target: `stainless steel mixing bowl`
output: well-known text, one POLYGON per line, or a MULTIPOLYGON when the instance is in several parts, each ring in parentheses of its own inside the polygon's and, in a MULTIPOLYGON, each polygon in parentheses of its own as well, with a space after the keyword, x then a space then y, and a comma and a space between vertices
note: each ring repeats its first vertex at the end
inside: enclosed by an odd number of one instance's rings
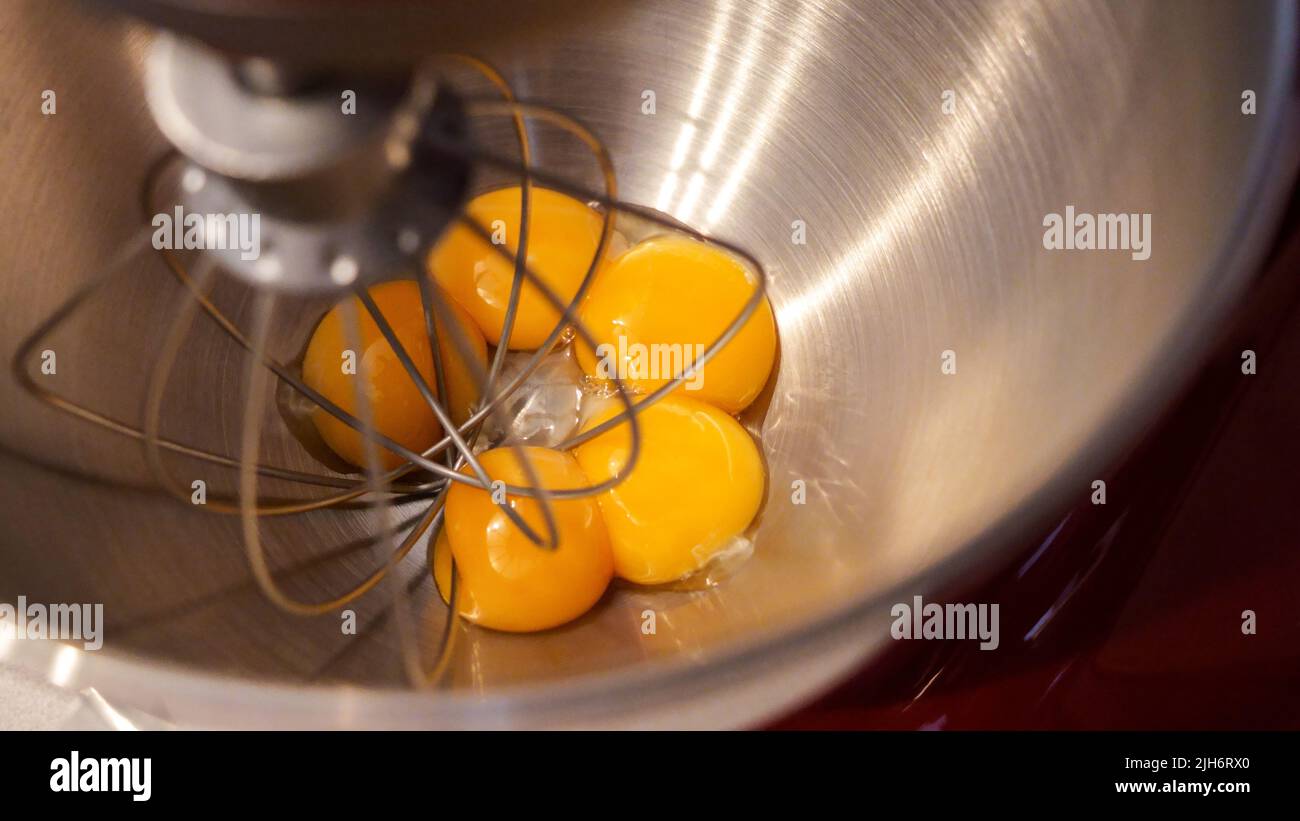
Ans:
MULTIPOLYGON (((388 596, 378 590, 356 606, 361 634, 344 635, 337 615, 303 620, 277 611, 254 590, 239 544, 238 522, 165 499, 151 485, 138 445, 45 408, 4 377, 0 469, 0 601, 103 602, 107 626, 103 650, 73 653, 45 642, 8 641, 7 659, 182 723, 240 725, 727 725, 754 721, 812 692, 887 641, 890 605, 976 579, 1022 537, 1084 492, 1194 369, 1210 334, 1242 290, 1290 181, 1296 18, 1290 3, 1152 2, 694 2, 650 0, 490 56, 526 98, 550 103, 586 121, 613 151, 624 195, 750 247, 770 268, 781 337, 781 366, 760 427, 771 483, 753 560, 719 587, 695 592, 614 591, 596 611, 567 628, 529 637, 470 631, 460 636, 449 688, 431 693, 405 689, 388 596), (1070 207, 1089 213, 1150 213, 1150 259, 1119 251, 1046 251, 1043 218, 1070 207), (656 633, 642 634, 643 610, 656 611, 656 633), (1253 91, 1258 113, 1242 113, 1244 91, 1253 91), (791 502, 796 479, 806 486, 806 504, 791 502), (955 353, 956 373, 942 372, 944 351, 955 353)), ((165 146, 145 111, 140 76, 148 29, 63 2, 12 0, 0 7, 3 119, 0 123, 0 353, 8 360, 18 342, 138 230, 141 176, 165 146), (57 114, 41 114, 42 90, 57 92, 57 114)), ((59 370, 44 384, 127 419, 138 419, 153 353, 180 291, 157 259, 143 255, 50 342, 59 370)), ((330 511, 267 522, 273 560, 292 590, 313 598, 348 587, 382 554, 366 511, 330 511)), ((241 354, 202 319, 189 339, 167 398, 166 434, 236 454, 241 354)), ((415 557, 403 568, 427 650, 441 628, 442 607, 415 557)), ((264 458, 289 467, 318 468, 269 411, 264 458)), ((291 357, 319 314, 282 311, 273 346, 291 357)), ((545 131, 536 138, 540 164, 571 164, 572 143, 545 131)), ((246 316, 247 292, 228 284, 220 296, 236 317, 246 316)), ((214 488, 232 487, 232 477, 206 469, 214 488)))

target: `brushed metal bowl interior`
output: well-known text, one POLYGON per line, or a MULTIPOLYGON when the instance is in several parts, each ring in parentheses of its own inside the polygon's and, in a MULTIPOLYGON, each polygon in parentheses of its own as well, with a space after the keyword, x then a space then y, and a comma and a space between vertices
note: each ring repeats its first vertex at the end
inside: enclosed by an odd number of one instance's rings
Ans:
MULTIPOLYGON (((1296 13, 1290 3, 1144 2, 694 2, 651 0, 491 57, 527 99, 551 104, 585 121, 612 150, 623 196, 748 246, 768 267, 781 336, 781 363, 760 427, 771 479, 754 558, 720 587, 687 593, 615 589, 597 609, 569 627, 532 637, 470 630, 461 635, 447 691, 406 691, 389 596, 378 590, 356 605, 360 636, 344 635, 337 615, 305 620, 276 611, 251 584, 236 521, 163 498, 153 487, 138 444, 40 406, 4 375, 0 469, 0 601, 103 602, 107 641, 62 677, 179 721, 359 725, 743 723, 802 696, 886 641, 890 604, 979 576, 1022 537, 1086 490, 1194 369, 1209 335, 1242 290, 1291 176, 1285 136, 1290 123, 1296 13), (1079 212, 1152 214, 1151 258, 1140 262, 1124 251, 1046 251, 1044 216, 1073 206, 1079 212), (655 635, 640 632, 644 610, 657 612, 655 635), (1254 91, 1258 113, 1242 114, 1243 91, 1254 91), (956 374, 941 372, 943 353, 955 353, 956 374), (806 503, 791 503, 796 480, 806 487, 806 503)), ((4 55, 0 248, 0 352, 7 361, 22 338, 140 229, 140 180, 166 146, 147 115, 140 78, 149 29, 66 2, 15 0, 0 8, 4 55), (42 90, 57 92, 57 114, 41 114, 42 90)), ((59 368, 46 385, 126 419, 139 420, 150 364, 181 291, 157 258, 141 256, 49 342, 59 368)), ((347 588, 383 556, 370 514, 352 509, 267 521, 264 533, 288 589, 313 600, 347 588)), ((166 434, 236 454, 243 356, 202 317, 187 342, 167 397, 166 434)), ((424 649, 431 648, 445 618, 418 549, 402 569, 424 649)), ((272 345, 285 358, 300 350, 322 306, 282 303, 272 345)), ((319 468, 269 409, 263 458, 286 467, 319 468)), ((582 160, 571 139, 539 129, 537 162, 567 170, 582 160)), ((231 491, 234 476, 175 460, 173 471, 231 491)), ((54 650, 14 641, 5 653, 31 667, 48 663, 54 650)), ((236 318, 247 318, 248 291, 226 282, 217 298, 236 318)))

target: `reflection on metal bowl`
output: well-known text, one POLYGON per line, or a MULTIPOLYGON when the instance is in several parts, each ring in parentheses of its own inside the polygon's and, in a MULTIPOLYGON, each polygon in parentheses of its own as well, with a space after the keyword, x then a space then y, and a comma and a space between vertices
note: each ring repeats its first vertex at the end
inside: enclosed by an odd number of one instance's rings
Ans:
MULTIPOLYGON (((528 638, 474 630, 461 635, 447 689, 407 691, 388 599, 380 592, 357 603, 361 636, 343 635, 337 618, 295 619, 263 601, 248 577, 235 518, 204 515, 154 493, 138 445, 48 412, 4 377, 7 422, 0 434, 0 599, 104 603, 105 649, 79 655, 64 679, 181 722, 266 726, 729 725, 753 722, 823 687, 887 640, 891 604, 994 569, 1013 537, 1041 524, 1131 441, 1196 365, 1205 336, 1237 299, 1289 181, 1286 141, 1296 20, 1290 4, 941 2, 694 3, 653 0, 493 52, 521 95, 576 115, 607 143, 625 196, 747 247, 769 268, 782 357, 762 422, 770 489, 752 560, 722 585, 701 591, 616 590, 590 615, 562 629, 528 638), (1044 245, 1045 218, 1073 207, 1078 213, 1150 215, 1149 259, 1125 250, 1051 250, 1044 245), (642 610, 659 613, 654 636, 639 631, 642 610), (1253 90, 1258 112, 1242 114, 1244 91, 1253 90), (807 490, 803 505, 790 501, 796 480, 807 490)), ((0 228, 0 354, 4 355, 138 229, 140 179, 165 146, 144 107, 140 75, 150 33, 138 24, 88 18, 79 4, 24 1, 5 4, 0 25, 22 35, 3 60, 13 120, 0 134, 5 222, 0 228), (58 92, 57 115, 39 113, 45 88, 58 92)), ((125 418, 138 418, 151 355, 178 290, 159 261, 143 257, 115 288, 96 297, 56 338, 59 389, 125 418)), ((237 453, 241 352, 209 325, 196 325, 168 394, 167 434, 225 453, 237 453)), ((288 587, 319 598, 363 576, 383 553, 362 510, 272 520, 265 534, 288 587)), ((444 611, 420 560, 402 567, 426 641, 438 635, 444 611)), ((317 467, 291 434, 269 416, 263 457, 293 469, 317 467)), ((291 358, 319 315, 305 311, 275 329, 271 346, 291 358)), ((562 168, 575 163, 571 140, 539 130, 537 163, 562 168)), ((59 650, 17 641, 5 651, 21 664, 45 671, 59 650)), ((246 322, 247 290, 226 282, 216 297, 246 322)))

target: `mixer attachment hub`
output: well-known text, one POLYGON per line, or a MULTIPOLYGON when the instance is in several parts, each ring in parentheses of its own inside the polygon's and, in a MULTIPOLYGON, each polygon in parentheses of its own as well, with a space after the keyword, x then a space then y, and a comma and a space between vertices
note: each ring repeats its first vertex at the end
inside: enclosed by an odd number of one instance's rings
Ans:
POLYGON ((467 161, 430 146, 464 141, 468 131, 459 99, 419 70, 401 77, 367 76, 331 84, 309 81, 286 67, 261 59, 233 61, 219 51, 163 33, 153 45, 146 74, 148 106, 161 131, 191 162, 181 176, 180 206, 206 224, 249 226, 258 236, 231 236, 227 231, 205 232, 201 244, 225 269, 256 285, 297 292, 327 291, 389 277, 408 264, 436 239, 464 197, 470 175, 467 161))

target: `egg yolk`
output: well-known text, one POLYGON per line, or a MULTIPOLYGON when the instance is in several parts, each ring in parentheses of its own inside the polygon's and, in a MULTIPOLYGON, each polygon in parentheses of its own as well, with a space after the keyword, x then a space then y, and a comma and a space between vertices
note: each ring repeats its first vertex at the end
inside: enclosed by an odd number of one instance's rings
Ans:
MULTIPOLYGON (((302 364, 303 382, 355 417, 364 418, 357 405, 356 379, 363 379, 374 429, 415 452, 423 452, 441 438, 442 431, 436 417, 361 301, 351 296, 359 331, 352 336, 342 302, 329 311, 314 330, 302 364), (358 339, 360 348, 352 350, 358 339)), ((375 285, 367 291, 428 384, 436 392, 435 372, 418 285, 414 281, 400 280, 375 285)), ((434 313, 442 357, 449 415, 459 424, 469 417, 479 394, 470 363, 463 358, 440 314, 434 313)), ((360 468, 366 465, 366 440, 362 434, 318 406, 312 413, 312 422, 327 445, 345 461, 360 468)), ((443 295, 457 329, 481 369, 486 369, 487 346, 471 317, 443 295)), ((377 443, 376 451, 385 470, 395 468, 405 460, 377 443)))
MULTIPOLYGON (((575 345, 578 361, 588 375, 605 378, 620 377, 639 392, 649 393, 684 372, 729 327, 756 289, 756 280, 746 266, 725 252, 686 236, 656 236, 638 243, 607 266, 594 283, 578 315, 598 346, 594 350, 579 340, 575 345)), ((735 414, 754 401, 766 383, 776 356, 775 319, 766 297, 729 343, 681 385, 679 391, 735 414)))
MULTIPOLYGON (((559 538, 555 549, 539 546, 528 539, 493 502, 490 491, 456 482, 447 493, 444 536, 435 545, 435 578, 445 600, 450 579, 449 550, 458 571, 457 606, 461 615, 475 624, 503 631, 530 632, 558 626, 580 616, 598 602, 612 577, 613 559, 604 522, 594 498, 551 500, 559 538)), ((576 489, 590 484, 574 457, 568 453, 539 447, 523 447, 541 486, 551 489, 576 489)), ((511 448, 485 451, 478 459, 493 481, 528 487, 528 476, 511 448)), ((506 501, 544 539, 548 532, 538 500, 507 494, 506 501)))
MULTIPOLYGON (((534 186, 530 189, 527 252, 527 266, 566 304, 572 300, 587 273, 597 249, 602 227, 602 216, 582 202, 555 191, 534 186)), ((434 279, 472 315, 490 343, 499 345, 515 272, 514 263, 505 258, 484 239, 462 224, 454 224, 432 250, 428 264, 434 279)), ((521 189, 516 185, 482 194, 469 201, 465 212, 513 254, 519 246, 521 189)), ((539 349, 562 316, 531 283, 525 282, 520 294, 519 304, 509 342, 509 349, 539 349)))
MULTIPOLYGON (((655 584, 678 580, 698 570, 751 524, 763 500, 765 477, 761 456, 753 439, 737 421, 711 405, 674 393, 648 407, 638 417, 642 447, 637 461, 624 481, 597 497, 610 538, 617 575, 634 583, 655 584)), ((623 473, 630 453, 629 427, 626 422, 575 448, 577 460, 593 484, 623 473)), ((586 430, 622 412, 621 404, 593 417, 586 430)))

